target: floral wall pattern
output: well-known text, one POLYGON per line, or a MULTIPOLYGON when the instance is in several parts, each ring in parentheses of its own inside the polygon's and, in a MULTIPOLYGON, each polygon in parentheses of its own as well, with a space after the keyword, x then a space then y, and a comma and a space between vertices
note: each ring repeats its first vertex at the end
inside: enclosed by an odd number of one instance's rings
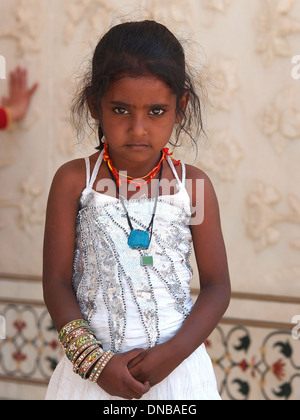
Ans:
MULTIPOLYGON (((222 397, 237 399, 299 399, 299 362, 295 357, 299 352, 300 340, 289 340, 290 326, 293 316, 300 313, 299 302, 286 304, 281 298, 299 299, 300 262, 300 77, 294 57, 300 55, 300 2, 295 0, 137 0, 130 1, 78 0, 0 0, 0 55, 6 58, 7 73, 18 64, 28 67, 30 82, 38 81, 40 85, 26 119, 0 134, 1 151, 0 160, 0 309, 14 320, 9 326, 12 342, 0 347, 0 385, 2 380, 9 395, 0 395, 9 398, 17 391, 16 382, 8 380, 25 361, 26 340, 33 340, 42 367, 25 369, 24 376, 32 369, 31 379, 45 382, 50 369, 47 357, 55 359, 58 355, 51 345, 54 334, 51 330, 39 296, 39 307, 31 305, 31 286, 18 288, 13 279, 25 279, 41 276, 43 228, 47 197, 51 181, 57 168, 66 161, 92 153, 96 142, 92 133, 85 142, 79 143, 69 123, 69 106, 75 82, 100 36, 112 25, 127 19, 154 18, 169 26, 183 42, 188 60, 195 69, 195 80, 205 87, 205 124, 207 136, 200 139, 198 153, 187 143, 181 150, 175 150, 177 156, 204 169, 212 179, 219 199, 234 293, 243 293, 244 298, 234 299, 224 319, 207 344, 215 363, 222 389, 222 397), (245 296, 250 293, 259 296, 274 296, 273 304, 251 305, 245 296), (36 324, 37 336, 25 339, 25 324, 36 324), (253 320, 270 325, 281 322, 282 328, 253 326, 253 320), (267 347, 272 359, 265 358, 261 350, 267 347), (15 303, 17 298, 28 305, 15 303), (9 369, 4 365, 10 356, 9 369)), ((24 381, 25 395, 34 394, 36 389, 24 381)), ((6 93, 7 81, 0 79, 0 97, 6 93)), ((192 287, 198 290, 198 280, 196 275, 192 287)))
MULTIPOLYGON (((226 317, 218 326, 205 343, 207 349, 212 359, 217 378, 219 391, 222 399, 239 400, 299 400, 300 370, 300 354, 298 350, 299 342, 293 339, 290 325, 279 322, 269 322, 252 319, 233 319, 226 317)), ((8 277, 0 280, 4 294, 9 293, 9 283, 20 288, 22 283, 29 288, 34 299, 30 301, 18 297, 11 300, 5 297, 0 298, 0 313, 5 317, 7 334, 5 340, 0 341, 0 397, 11 398, 17 390, 19 399, 42 399, 51 375, 63 353, 57 338, 57 334, 54 326, 40 296, 40 278, 29 278, 25 279, 8 277)), ((255 299, 257 310, 260 302, 256 296, 243 296, 243 306, 251 301, 255 299)), ((293 299, 283 305, 299 306, 300 299, 293 299)), ((234 295, 232 299, 237 300, 242 297, 234 295)))

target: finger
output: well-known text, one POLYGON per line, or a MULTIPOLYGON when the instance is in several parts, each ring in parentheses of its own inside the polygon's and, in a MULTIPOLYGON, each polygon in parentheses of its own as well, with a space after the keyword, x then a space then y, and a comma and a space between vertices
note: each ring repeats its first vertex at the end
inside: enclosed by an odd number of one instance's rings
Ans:
POLYGON ((135 391, 130 389, 131 390, 127 390, 129 391, 129 397, 128 395, 127 399, 134 399, 138 400, 142 398, 143 394, 136 393, 135 391))
POLYGON ((132 391, 132 395, 136 395, 133 397, 136 399, 141 399, 146 393, 150 391, 151 387, 149 382, 147 381, 142 385, 144 385, 144 389, 142 393, 141 392, 137 393, 133 390, 132 391))
POLYGON ((135 357, 130 360, 128 364, 128 368, 131 369, 134 367, 143 360, 144 355, 141 355, 149 348, 145 348, 141 349, 138 350, 142 350, 135 357))
POLYGON ((129 393, 132 398, 137 399, 141 399, 145 393, 146 394, 149 391, 150 387, 149 388, 149 389, 145 387, 144 391, 142 392, 138 392, 134 389, 130 388, 129 391, 130 391, 129 393))
POLYGON ((28 90, 29 97, 31 97, 37 89, 39 85, 38 83, 35 83, 29 91, 28 90))
POLYGON ((131 370, 140 363, 141 359, 142 361, 141 353, 139 353, 139 354, 129 361, 128 365, 127 365, 129 370, 131 370))
POLYGON ((14 73, 14 80, 16 88, 20 89, 20 88, 22 81, 22 69, 18 66, 14 73))
POLYGON ((148 381, 145 381, 145 383, 142 382, 133 377, 129 371, 129 377, 127 385, 131 392, 140 397, 146 393, 150 390, 150 385, 148 381))
POLYGON ((130 370, 130 374, 140 383, 144 384, 144 383, 147 379, 147 377, 142 373, 138 367, 137 367, 130 370))
POLYGON ((26 83, 26 74, 22 68, 18 66, 15 70, 10 73, 10 81, 11 89, 14 90, 19 93, 22 91, 24 91, 26 83))
POLYGON ((125 353, 123 353, 124 360, 127 365, 131 360, 133 360, 135 358, 145 350, 138 348, 129 351, 125 353))
POLYGON ((19 92, 19 88, 18 71, 16 70, 11 72, 10 71, 9 84, 9 90, 10 98, 13 99, 16 94, 17 93, 19 92))
POLYGON ((22 91, 26 91, 27 81, 27 70, 25 69, 20 69, 19 78, 19 86, 22 91))
POLYGON ((15 72, 10 72, 9 77, 9 83, 10 89, 14 86, 15 80, 15 72))
POLYGON ((145 381, 144 384, 146 390, 145 394, 147 391, 148 393, 151 388, 151 385, 149 381, 145 381))
POLYGON ((118 395, 116 396, 124 399, 127 400, 133 400, 131 399, 135 398, 130 395, 128 394, 130 393, 121 393, 118 395))

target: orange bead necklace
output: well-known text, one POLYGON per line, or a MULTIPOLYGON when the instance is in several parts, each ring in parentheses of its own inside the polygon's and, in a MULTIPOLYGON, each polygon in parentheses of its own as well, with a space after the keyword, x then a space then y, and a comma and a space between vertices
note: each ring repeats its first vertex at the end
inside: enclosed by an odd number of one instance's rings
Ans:
MULTIPOLYGON (((142 187, 150 182, 156 175, 159 171, 161 167, 162 163, 166 158, 168 156, 172 156, 174 153, 170 153, 168 148, 163 148, 161 157, 159 163, 146 175, 137 179, 133 177, 129 176, 124 172, 120 172, 115 168, 111 159, 109 155, 108 149, 109 147, 107 142, 105 142, 104 147, 103 159, 107 164, 115 179, 117 187, 121 187, 123 181, 128 183, 128 184, 132 183, 139 187, 142 187)), ((176 166, 180 164, 180 159, 178 162, 172 158, 174 165, 176 166)))

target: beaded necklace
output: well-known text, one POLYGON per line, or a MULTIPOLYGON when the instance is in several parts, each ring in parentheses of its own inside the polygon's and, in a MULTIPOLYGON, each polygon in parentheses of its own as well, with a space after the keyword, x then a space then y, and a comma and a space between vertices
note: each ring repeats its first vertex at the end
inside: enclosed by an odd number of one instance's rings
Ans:
MULTIPOLYGON (((151 219, 149 224, 146 230, 134 229, 132 225, 131 220, 126 207, 123 196, 120 193, 120 188, 119 190, 120 183, 116 177, 109 164, 108 160, 106 160, 110 174, 112 178, 115 183, 118 194, 122 205, 125 212, 130 231, 127 243, 131 249, 144 250, 149 250, 150 245, 152 237, 154 220, 156 213, 157 206, 158 202, 159 192, 162 175, 164 155, 163 150, 160 162, 158 165, 159 175, 159 179, 155 201, 151 219)), ((141 264, 144 266, 153 266, 153 257, 147 254, 147 255, 143 254, 141 258, 141 264)), ((152 175, 151 179, 154 177, 152 175)))
MULTIPOLYGON (((149 249, 152 237, 154 220, 156 212, 158 201, 160 184, 161 180, 163 167, 163 162, 160 166, 159 180, 158 184, 156 197, 151 219, 149 224, 146 230, 141 230, 133 228, 129 214, 127 209, 125 205, 124 198, 120 195, 118 186, 115 178, 112 172, 108 166, 110 174, 116 185, 117 192, 118 192, 121 203, 125 212, 130 230, 130 232, 127 243, 131 249, 145 250, 149 249)), ((141 258, 141 264, 144 266, 148 266, 153 265, 153 257, 147 254, 147 255, 144 254, 141 258)))
MULTIPOLYGON (((146 175, 137 179, 144 180, 140 182, 133 177, 129 176, 123 172, 119 172, 114 166, 112 160, 109 155, 108 150, 108 144, 106 141, 104 145, 103 159, 107 164, 110 171, 113 175, 117 187, 121 187, 123 181, 129 184, 133 184, 139 187, 142 187, 150 182, 156 175, 159 171, 163 162, 167 156, 172 156, 174 153, 170 153, 168 148, 163 148, 160 160, 158 164, 146 175)), ((172 158, 174 165, 176 166, 180 164, 180 161, 176 161, 172 158)))

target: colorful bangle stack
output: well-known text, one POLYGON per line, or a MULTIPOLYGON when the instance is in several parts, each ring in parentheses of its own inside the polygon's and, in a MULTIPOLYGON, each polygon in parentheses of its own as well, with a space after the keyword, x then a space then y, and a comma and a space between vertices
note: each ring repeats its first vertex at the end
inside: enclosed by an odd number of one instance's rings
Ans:
POLYGON ((101 343, 96 337, 90 328, 87 322, 83 319, 79 319, 70 322, 63 327, 60 332, 58 338, 67 357, 73 364, 73 371, 78 374, 81 378, 90 380, 95 383, 97 382, 101 373, 106 365, 113 356, 114 354, 110 351, 104 351, 101 343))

